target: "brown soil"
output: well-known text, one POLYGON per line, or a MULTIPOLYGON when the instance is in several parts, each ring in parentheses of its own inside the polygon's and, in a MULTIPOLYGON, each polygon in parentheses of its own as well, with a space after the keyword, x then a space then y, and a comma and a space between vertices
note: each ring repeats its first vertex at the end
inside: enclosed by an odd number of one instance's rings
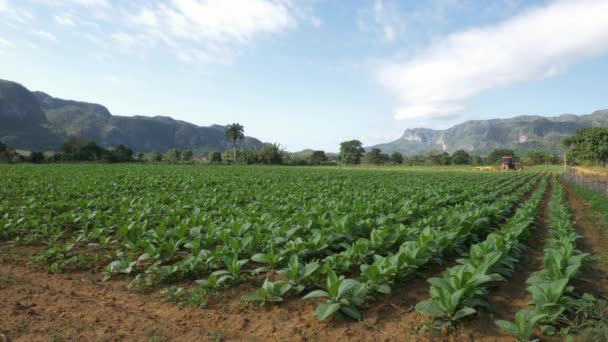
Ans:
POLYGON ((579 241, 579 248, 584 251, 591 254, 595 257, 591 261, 590 266, 584 270, 584 274, 587 279, 577 287, 583 292, 589 292, 606 297, 608 297, 608 244, 606 239, 608 238, 608 226, 602 224, 602 217, 588 204, 581 198, 576 195, 573 185, 560 178, 560 182, 565 188, 567 193, 568 203, 575 218, 576 224, 575 228, 582 237, 579 241))
MULTIPOLYGON (((52 275, 29 261, 41 248, 17 246, 10 243, 0 243, 0 333, 5 333, 16 341, 74 340, 99 341, 184 341, 201 340, 290 341, 339 341, 343 340, 362 341, 514 341, 511 337, 501 333, 490 319, 478 318, 464 325, 462 330, 448 336, 432 336, 421 331, 426 318, 413 310, 415 304, 428 297, 427 277, 438 276, 446 266, 436 265, 423 270, 421 276, 404 283, 392 296, 377 300, 366 310, 364 322, 320 322, 313 318, 317 300, 300 301, 297 297, 290 299, 280 305, 263 308, 244 304, 239 297, 254 290, 252 284, 243 284, 222 294, 219 298, 212 299, 207 309, 179 306, 161 301, 158 295, 142 294, 126 288, 127 281, 115 280, 101 284, 99 273, 79 272, 52 275)), ((504 293, 505 298, 521 298, 520 292, 504 293)), ((534 237, 532 241, 542 238, 542 234, 534 237)))

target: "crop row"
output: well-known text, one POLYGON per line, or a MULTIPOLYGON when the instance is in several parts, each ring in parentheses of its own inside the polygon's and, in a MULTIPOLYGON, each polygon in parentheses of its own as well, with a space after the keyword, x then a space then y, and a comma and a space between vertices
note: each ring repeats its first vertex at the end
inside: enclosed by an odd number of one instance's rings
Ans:
POLYGON ((411 231, 412 238, 400 245, 396 252, 385 255, 375 254, 371 264, 364 264, 360 266, 361 272, 358 279, 348 279, 343 276, 338 278, 331 268, 328 273, 326 288, 330 290, 316 290, 306 295, 303 299, 322 297, 327 298, 326 302, 319 304, 316 311, 317 318, 324 319, 338 313, 344 314, 356 319, 362 319, 359 308, 366 302, 378 295, 391 294, 391 289, 396 283, 413 276, 418 269, 432 262, 442 262, 442 258, 445 254, 458 253, 459 249, 469 241, 475 241, 477 237, 485 233, 507 214, 511 211, 525 193, 531 189, 533 183, 529 182, 524 185, 519 185, 517 190, 507 195, 500 196, 498 200, 492 204, 471 208, 467 211, 455 210, 433 221, 432 225, 427 221, 416 229, 411 231), (330 279, 338 279, 340 283, 349 284, 348 290, 339 291, 339 286, 332 292, 330 283, 330 279))
POLYGON ((579 237, 574 228, 574 224, 568 206, 564 189, 555 176, 553 181, 554 187, 550 208, 551 211, 548 242, 544 250, 544 268, 530 276, 526 282, 529 286, 527 290, 533 299, 530 303, 532 310, 521 310, 516 314, 514 323, 502 320, 495 322, 499 327, 521 340, 527 341, 533 339, 534 328, 541 323, 541 329, 544 333, 554 335, 557 331, 555 327, 565 316, 571 304, 569 296, 574 290, 573 283, 579 277, 583 262, 589 255, 580 251, 576 246, 576 242, 579 237))
POLYGON ((483 299, 488 292, 488 288, 511 276, 521 253, 521 241, 529 236, 530 230, 534 225, 538 216, 540 204, 547 187, 547 180, 544 176, 539 187, 527 202, 517 209, 515 215, 506 222, 499 230, 488 235, 484 241, 471 246, 466 258, 458 259, 458 265, 449 268, 444 271, 441 278, 429 278, 431 299, 420 302, 416 306, 416 310, 421 313, 432 318, 439 325, 450 325, 454 322, 477 312, 477 307, 486 307, 487 303, 483 299))
POLYGON ((49 263, 52 271, 79 269, 101 264, 107 279, 118 274, 136 275, 132 286, 145 287, 174 283, 181 279, 200 279, 198 287, 209 293, 248 279, 252 273, 266 274, 270 279, 248 299, 276 301, 284 296, 320 287, 328 291, 338 284, 363 284, 365 300, 388 292, 392 286, 428 262, 439 262, 446 255, 458 255, 466 245, 484 237, 488 230, 508 215, 520 198, 531 187, 536 174, 380 171, 289 168, 126 166, 82 165, 22 166, 1 166, 4 177, 0 181, 0 239, 47 245, 35 260, 49 263), (376 269, 382 274, 380 278, 373 275, 376 269))

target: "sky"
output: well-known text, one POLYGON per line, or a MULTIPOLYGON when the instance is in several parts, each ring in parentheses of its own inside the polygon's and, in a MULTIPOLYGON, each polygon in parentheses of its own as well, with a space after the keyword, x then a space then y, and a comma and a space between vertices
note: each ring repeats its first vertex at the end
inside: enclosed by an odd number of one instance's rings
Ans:
POLYGON ((442 129, 472 119, 506 118, 521 115, 585 114, 608 107, 608 0, 297 0, 0 0, 0 78, 19 82, 31 90, 42 90, 53 96, 103 104, 115 115, 164 115, 203 126, 238 122, 244 125, 246 134, 268 142, 277 142, 292 152, 308 148, 338 151, 341 140, 360 139, 366 146, 398 139, 406 128, 424 127, 442 129))

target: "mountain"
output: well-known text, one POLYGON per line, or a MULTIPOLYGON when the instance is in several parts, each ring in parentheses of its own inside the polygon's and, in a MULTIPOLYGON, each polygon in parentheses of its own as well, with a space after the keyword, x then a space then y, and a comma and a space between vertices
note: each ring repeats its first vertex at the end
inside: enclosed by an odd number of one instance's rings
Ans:
POLYGON ((555 117, 531 116, 520 116, 508 119, 476 120, 468 121, 445 130, 437 130, 425 128, 406 129, 401 138, 392 142, 366 147, 366 151, 372 148, 378 148, 387 154, 397 151, 407 155, 423 154, 433 150, 452 152, 462 149, 471 153, 484 155, 496 148, 508 148, 513 149, 518 153, 533 149, 543 149, 555 152, 561 151, 560 141, 565 137, 573 135, 580 128, 600 126, 608 128, 608 110, 600 110, 588 115, 575 115, 567 114, 555 117))
MULTIPOLYGON (((104 147, 108 147, 123 144, 139 152, 159 151, 164 152, 171 148, 190 149, 200 152, 221 151, 229 148, 231 144, 224 139, 225 126, 216 125, 203 127, 163 116, 148 117, 144 116, 113 116, 108 109, 102 105, 56 98, 39 91, 31 92, 18 83, 0 80, 0 140, 13 148, 32 150, 59 150, 68 136, 78 136, 92 140, 104 147)), ((246 147, 260 147, 264 144, 256 138, 246 137, 242 144, 246 147)))

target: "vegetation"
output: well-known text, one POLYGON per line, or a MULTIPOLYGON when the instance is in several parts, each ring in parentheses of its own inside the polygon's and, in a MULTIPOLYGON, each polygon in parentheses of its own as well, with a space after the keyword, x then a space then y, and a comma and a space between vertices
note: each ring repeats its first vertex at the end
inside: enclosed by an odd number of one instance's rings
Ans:
POLYGON ((466 151, 462 150, 456 150, 452 155, 452 162, 456 165, 462 165, 471 164, 471 157, 466 151))
POLYGON ((236 147, 237 141, 241 141, 245 139, 244 131, 244 127, 238 123, 234 123, 229 125, 228 125, 226 129, 225 134, 226 139, 232 143, 233 147, 233 162, 236 163, 237 159, 236 147))
MULTIPOLYGON (((504 321, 496 321, 497 325, 521 340, 533 339, 533 329, 538 324, 542 324, 541 329, 545 334, 552 335, 557 334, 558 330, 554 327, 564 321, 570 305, 570 296, 574 290, 573 284, 580 274, 584 259, 590 256, 577 249, 576 241, 579 237, 574 228, 574 224, 570 215, 563 186, 554 178, 554 190, 551 202, 550 236, 544 252, 544 268, 530 276, 526 282, 530 285, 527 289, 533 298, 530 304, 535 308, 531 311, 527 310, 523 313, 517 313, 515 323, 504 321)), ((568 332, 567 328, 564 332, 568 332)))
POLYGON ((604 224, 599 226, 600 229, 604 229, 608 228, 608 196, 591 190, 585 187, 573 185, 576 194, 582 198, 593 210, 599 216, 596 222, 604 224))
POLYGON ((306 298, 324 298, 315 312, 320 320, 342 315, 361 320, 364 304, 381 295, 388 295, 396 284, 412 276, 416 270, 464 247, 500 221, 530 188, 537 176, 532 173, 523 174, 408 171, 388 171, 340 169, 320 169, 226 166, 208 168, 201 166, 200 172, 160 165, 131 164, 111 167, 90 165, 58 165, 35 168, 24 165, 4 165, 0 181, 3 191, 0 203, 0 239, 47 246, 35 259, 48 264, 51 271, 90 267, 89 255, 102 255, 101 265, 108 280, 118 275, 133 275, 132 288, 154 289, 166 284, 193 282, 197 288, 170 289, 163 293, 170 300, 191 305, 205 305, 207 295, 249 280, 252 274, 265 273, 269 280, 245 299, 269 304, 297 294, 306 298), (248 203, 232 205, 246 198, 248 203), (429 220, 436 223, 429 228, 429 220))
POLYGON ((390 160, 390 157, 386 154, 382 154, 380 149, 376 148, 373 149, 365 155, 367 156, 366 157, 367 163, 377 165, 381 165, 390 160))
POLYGON ((529 165, 543 165, 556 164, 560 163, 561 159, 558 155, 549 153, 545 151, 541 150, 531 150, 524 153, 521 158, 524 164, 529 165))
POLYGON ((497 282, 505 280, 512 275, 521 252, 520 243, 527 236, 537 218, 541 200, 547 187, 546 179, 544 177, 538 190, 533 194, 532 198, 519 208, 513 217, 506 222, 499 230, 488 235, 485 240, 470 247, 467 258, 458 259, 459 264, 444 271, 441 278, 431 278, 427 280, 431 285, 430 292, 430 299, 419 303, 415 306, 417 311, 434 319, 438 325, 451 327, 453 323, 463 318, 476 313, 479 307, 488 307, 487 303, 483 301, 483 297, 488 294, 488 288, 497 282))
POLYGON ((349 165, 356 165, 361 163, 361 160, 365 151, 363 147, 362 148, 362 143, 358 140, 351 140, 349 141, 345 141, 340 144, 340 150, 338 159, 342 164, 349 165))
POLYGON ((583 163, 587 162, 608 166, 608 128, 602 127, 593 127, 578 130, 576 135, 564 139, 563 144, 568 150, 568 155, 569 159, 578 163, 583 163))
POLYGON ((391 162, 395 163, 396 164, 403 164, 404 159, 403 155, 399 152, 393 152, 390 157, 391 162))
POLYGON ((208 159, 210 163, 221 163, 222 161, 222 156, 220 152, 210 152, 208 156, 208 159))
POLYGON ((320 150, 317 150, 312 152, 310 159, 310 164, 315 165, 321 165, 328 161, 328 158, 324 151, 320 150))

